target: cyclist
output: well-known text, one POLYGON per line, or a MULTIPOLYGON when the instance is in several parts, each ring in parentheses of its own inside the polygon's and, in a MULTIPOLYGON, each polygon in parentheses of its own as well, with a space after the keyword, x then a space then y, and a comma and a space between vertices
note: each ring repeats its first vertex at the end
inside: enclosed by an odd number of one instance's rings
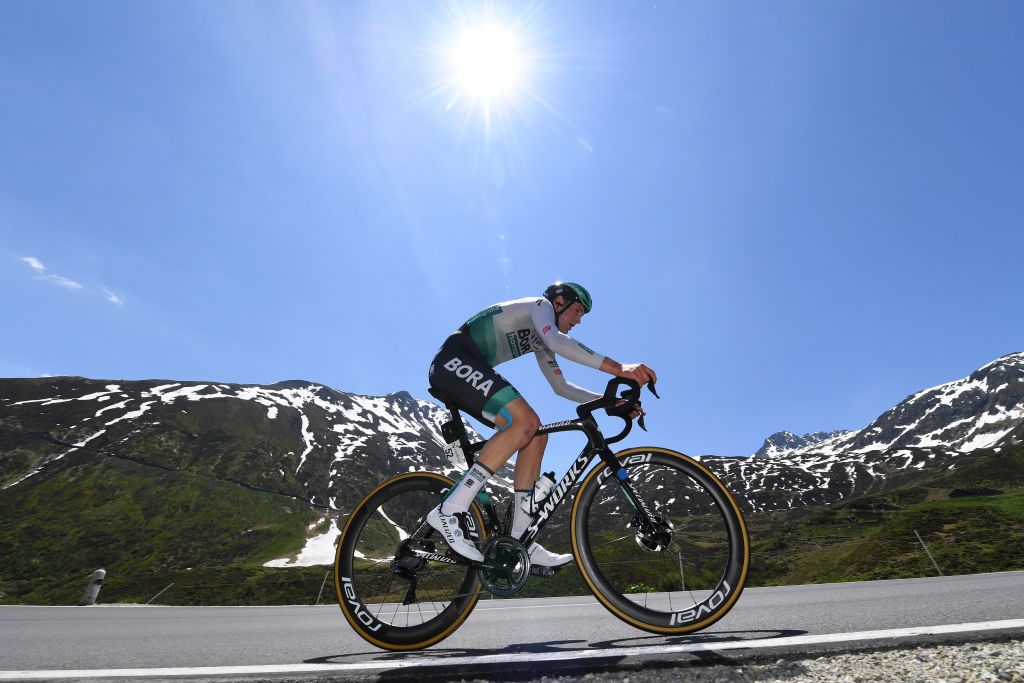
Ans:
MULTIPOLYGON (((542 297, 530 297, 496 304, 477 313, 446 339, 433 360, 429 372, 431 386, 449 395, 460 408, 498 431, 483 446, 476 463, 461 478, 437 507, 428 514, 427 521, 457 553, 473 561, 483 561, 482 555, 464 535, 459 524, 483 484, 518 450, 514 476, 515 500, 511 535, 517 539, 529 526, 541 502, 533 497, 548 436, 535 434, 541 423, 536 413, 514 387, 492 368, 496 365, 531 352, 556 394, 583 404, 601 396, 566 381, 556 360, 555 354, 613 375, 633 379, 642 385, 657 378, 653 370, 644 364, 622 364, 600 355, 567 335, 592 308, 592 298, 586 289, 575 282, 555 282, 545 290, 542 297)), ((552 568, 572 561, 572 554, 553 554, 534 541, 528 550, 533 564, 552 568)))

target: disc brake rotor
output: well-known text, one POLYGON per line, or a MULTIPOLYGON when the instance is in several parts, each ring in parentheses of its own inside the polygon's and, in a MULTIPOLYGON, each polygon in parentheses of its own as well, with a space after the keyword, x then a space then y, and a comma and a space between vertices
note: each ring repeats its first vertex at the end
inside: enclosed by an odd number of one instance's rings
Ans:
POLYGON ((652 520, 653 524, 638 524, 636 519, 631 526, 639 527, 635 536, 636 541, 643 549, 653 552, 659 552, 668 547, 672 540, 674 528, 670 521, 656 515, 652 520))

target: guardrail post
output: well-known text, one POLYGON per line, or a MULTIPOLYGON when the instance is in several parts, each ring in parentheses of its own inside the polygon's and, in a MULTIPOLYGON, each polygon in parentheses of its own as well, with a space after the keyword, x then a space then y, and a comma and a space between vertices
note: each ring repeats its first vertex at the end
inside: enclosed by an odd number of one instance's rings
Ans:
POLYGON ((940 576, 944 576, 942 572, 927 546, 915 528, 914 532, 917 539, 920 543, 934 566, 939 575, 940 576))
POLYGON ((144 604, 148 605, 152 603, 157 597, 165 592, 175 584, 173 582, 160 591, 144 604))
POLYGON ((81 606, 95 605, 101 587, 107 572, 103 569, 97 569, 90 577, 89 583, 79 604, 81 606))
POLYGON ((316 600, 316 606, 319 606, 323 591, 327 581, 330 576, 333 568, 327 571, 326 573, 316 600))

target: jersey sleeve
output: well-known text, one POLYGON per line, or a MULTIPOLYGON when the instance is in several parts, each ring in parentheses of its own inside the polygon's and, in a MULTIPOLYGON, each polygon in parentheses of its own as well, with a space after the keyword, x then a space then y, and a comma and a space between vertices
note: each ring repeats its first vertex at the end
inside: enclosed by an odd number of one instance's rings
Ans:
POLYGON ((535 350, 534 355, 542 372, 556 394, 577 403, 584 403, 601 397, 602 396, 575 385, 567 381, 557 363, 555 356, 545 348, 541 347, 535 350))
POLYGON ((551 352, 592 368, 599 369, 605 357, 597 353, 558 330, 555 318, 554 308, 551 303, 545 299, 539 299, 531 311, 531 318, 536 331, 545 347, 551 352))

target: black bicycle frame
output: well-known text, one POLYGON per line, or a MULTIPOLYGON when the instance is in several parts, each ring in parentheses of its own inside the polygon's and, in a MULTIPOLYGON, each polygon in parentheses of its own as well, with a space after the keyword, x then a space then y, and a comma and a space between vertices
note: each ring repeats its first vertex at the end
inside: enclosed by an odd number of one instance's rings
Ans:
MULTIPOLYGON (((559 482, 544 501, 533 522, 517 540, 525 547, 536 537, 596 456, 600 458, 616 476, 617 482, 626 498, 638 516, 639 525, 654 525, 654 516, 634 488, 625 469, 619 464, 608 445, 625 439, 632 427, 632 421, 621 414, 627 425, 622 432, 611 438, 605 438, 592 413, 598 408, 606 407, 610 403, 609 395, 614 398, 614 379, 604 397, 578 406, 577 411, 579 418, 542 425, 537 431, 537 435, 581 430, 587 437, 587 443, 559 482)), ((483 448, 487 440, 470 443, 459 409, 454 403, 444 400, 445 406, 453 418, 442 426, 442 434, 450 444, 453 436, 457 438, 469 468, 475 463, 474 454, 483 448)), ((488 492, 481 500, 491 528, 501 528, 501 523, 488 492)))

